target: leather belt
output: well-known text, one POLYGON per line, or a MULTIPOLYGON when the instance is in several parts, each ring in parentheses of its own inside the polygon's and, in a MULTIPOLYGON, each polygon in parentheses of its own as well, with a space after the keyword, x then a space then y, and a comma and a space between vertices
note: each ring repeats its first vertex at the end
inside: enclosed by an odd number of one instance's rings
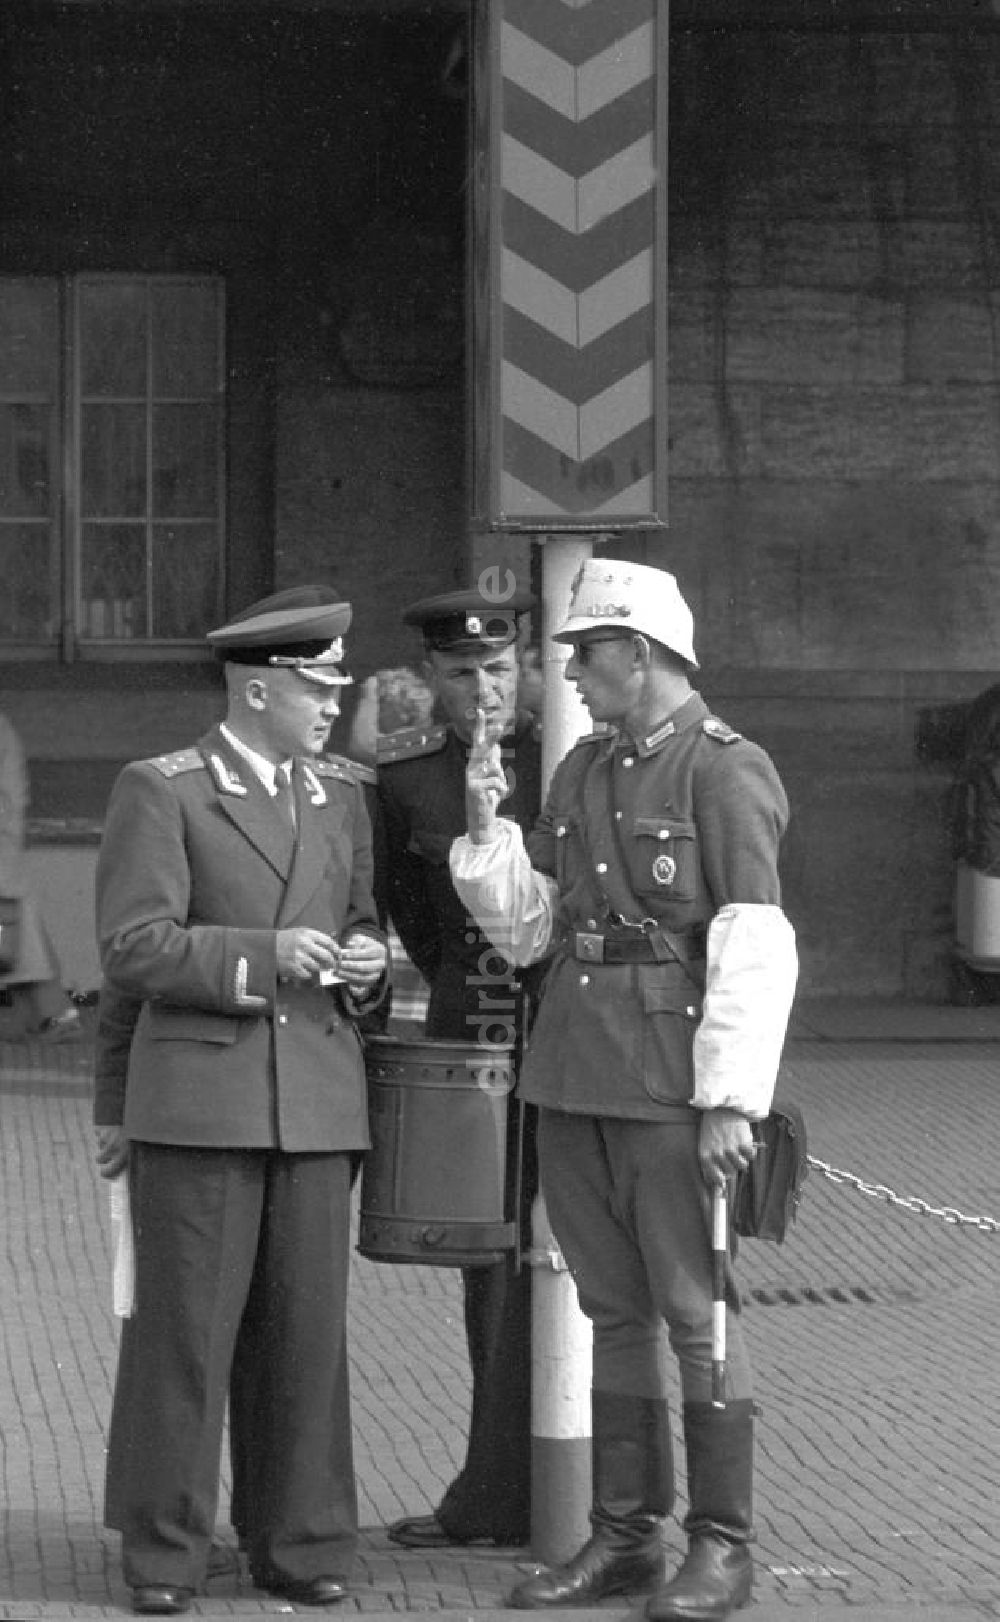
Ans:
MULTIPOLYGON (((662 944, 655 939, 655 932, 650 933, 634 931, 627 934, 609 934, 595 931, 568 932, 563 942, 564 949, 577 960, 592 963, 631 963, 677 961, 673 953, 664 950, 662 944)), ((683 962, 694 961, 704 957, 703 938, 697 942, 697 948, 684 955, 683 962)))

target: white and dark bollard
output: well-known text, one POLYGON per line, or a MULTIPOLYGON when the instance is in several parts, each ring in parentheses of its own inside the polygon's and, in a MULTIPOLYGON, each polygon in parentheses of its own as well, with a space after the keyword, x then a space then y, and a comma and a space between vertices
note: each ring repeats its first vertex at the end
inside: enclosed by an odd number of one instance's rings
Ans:
POLYGON ((532 1209, 532 1247, 528 1256, 532 1269, 532 1425, 531 1544, 534 1557, 549 1566, 565 1563, 590 1536, 589 1513, 592 1501, 591 1424, 592 1330, 579 1305, 575 1286, 549 1224, 543 1197, 538 1195, 532 1209))

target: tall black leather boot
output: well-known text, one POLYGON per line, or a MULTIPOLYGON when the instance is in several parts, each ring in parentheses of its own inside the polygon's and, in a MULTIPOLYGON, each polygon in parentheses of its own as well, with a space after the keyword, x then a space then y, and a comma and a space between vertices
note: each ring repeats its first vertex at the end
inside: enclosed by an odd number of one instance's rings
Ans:
POLYGON ((670 1513, 674 1498, 672 1453, 666 1401, 594 1391, 592 1395, 593 1445, 593 1478, 592 1537, 567 1564, 545 1570, 515 1587, 508 1600, 510 1607, 528 1609, 558 1606, 580 1606, 609 1595, 642 1589, 663 1578, 662 1519, 670 1513))
POLYGON ((649 1601, 646 1612, 649 1622, 717 1622, 751 1601, 753 1571, 749 1545, 754 1539, 752 1523, 753 1425, 754 1404, 750 1399, 730 1401, 724 1409, 716 1409, 709 1403, 686 1404, 683 1411, 689 1488, 689 1511, 683 1525, 689 1541, 688 1553, 674 1578, 649 1601))

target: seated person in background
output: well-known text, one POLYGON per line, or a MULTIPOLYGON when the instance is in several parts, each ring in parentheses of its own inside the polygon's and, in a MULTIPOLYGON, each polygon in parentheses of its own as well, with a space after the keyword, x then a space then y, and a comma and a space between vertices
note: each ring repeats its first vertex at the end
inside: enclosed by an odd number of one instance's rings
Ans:
POLYGON ((0 713, 0 898, 13 904, 11 925, 5 918, 0 933, 0 991, 9 992, 12 1006, 23 1013, 18 1034, 48 1043, 79 1041, 82 1033, 80 1016, 62 982, 59 961, 35 900, 29 893, 24 848, 25 818, 28 801, 28 779, 24 750, 16 730, 8 718, 0 713), (8 927, 13 931, 12 960, 5 950, 8 927))

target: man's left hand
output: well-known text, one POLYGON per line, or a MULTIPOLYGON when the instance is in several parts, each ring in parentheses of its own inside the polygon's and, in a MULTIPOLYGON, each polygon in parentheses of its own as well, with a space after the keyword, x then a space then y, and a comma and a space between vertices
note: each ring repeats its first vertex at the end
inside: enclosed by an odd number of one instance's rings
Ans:
POLYGON ((385 971, 387 959, 386 947, 380 940, 360 932, 351 932, 341 944, 338 966, 338 974, 353 992, 364 994, 375 986, 385 971))
POLYGON ((726 1108, 703 1111, 699 1132, 698 1155, 703 1178, 710 1187, 722 1186, 752 1162, 755 1150, 750 1123, 746 1117, 738 1112, 726 1108))
POLYGON ((128 1142, 122 1128, 116 1125, 101 1125, 96 1127, 97 1163, 100 1175, 107 1179, 114 1179, 128 1164, 128 1142))

